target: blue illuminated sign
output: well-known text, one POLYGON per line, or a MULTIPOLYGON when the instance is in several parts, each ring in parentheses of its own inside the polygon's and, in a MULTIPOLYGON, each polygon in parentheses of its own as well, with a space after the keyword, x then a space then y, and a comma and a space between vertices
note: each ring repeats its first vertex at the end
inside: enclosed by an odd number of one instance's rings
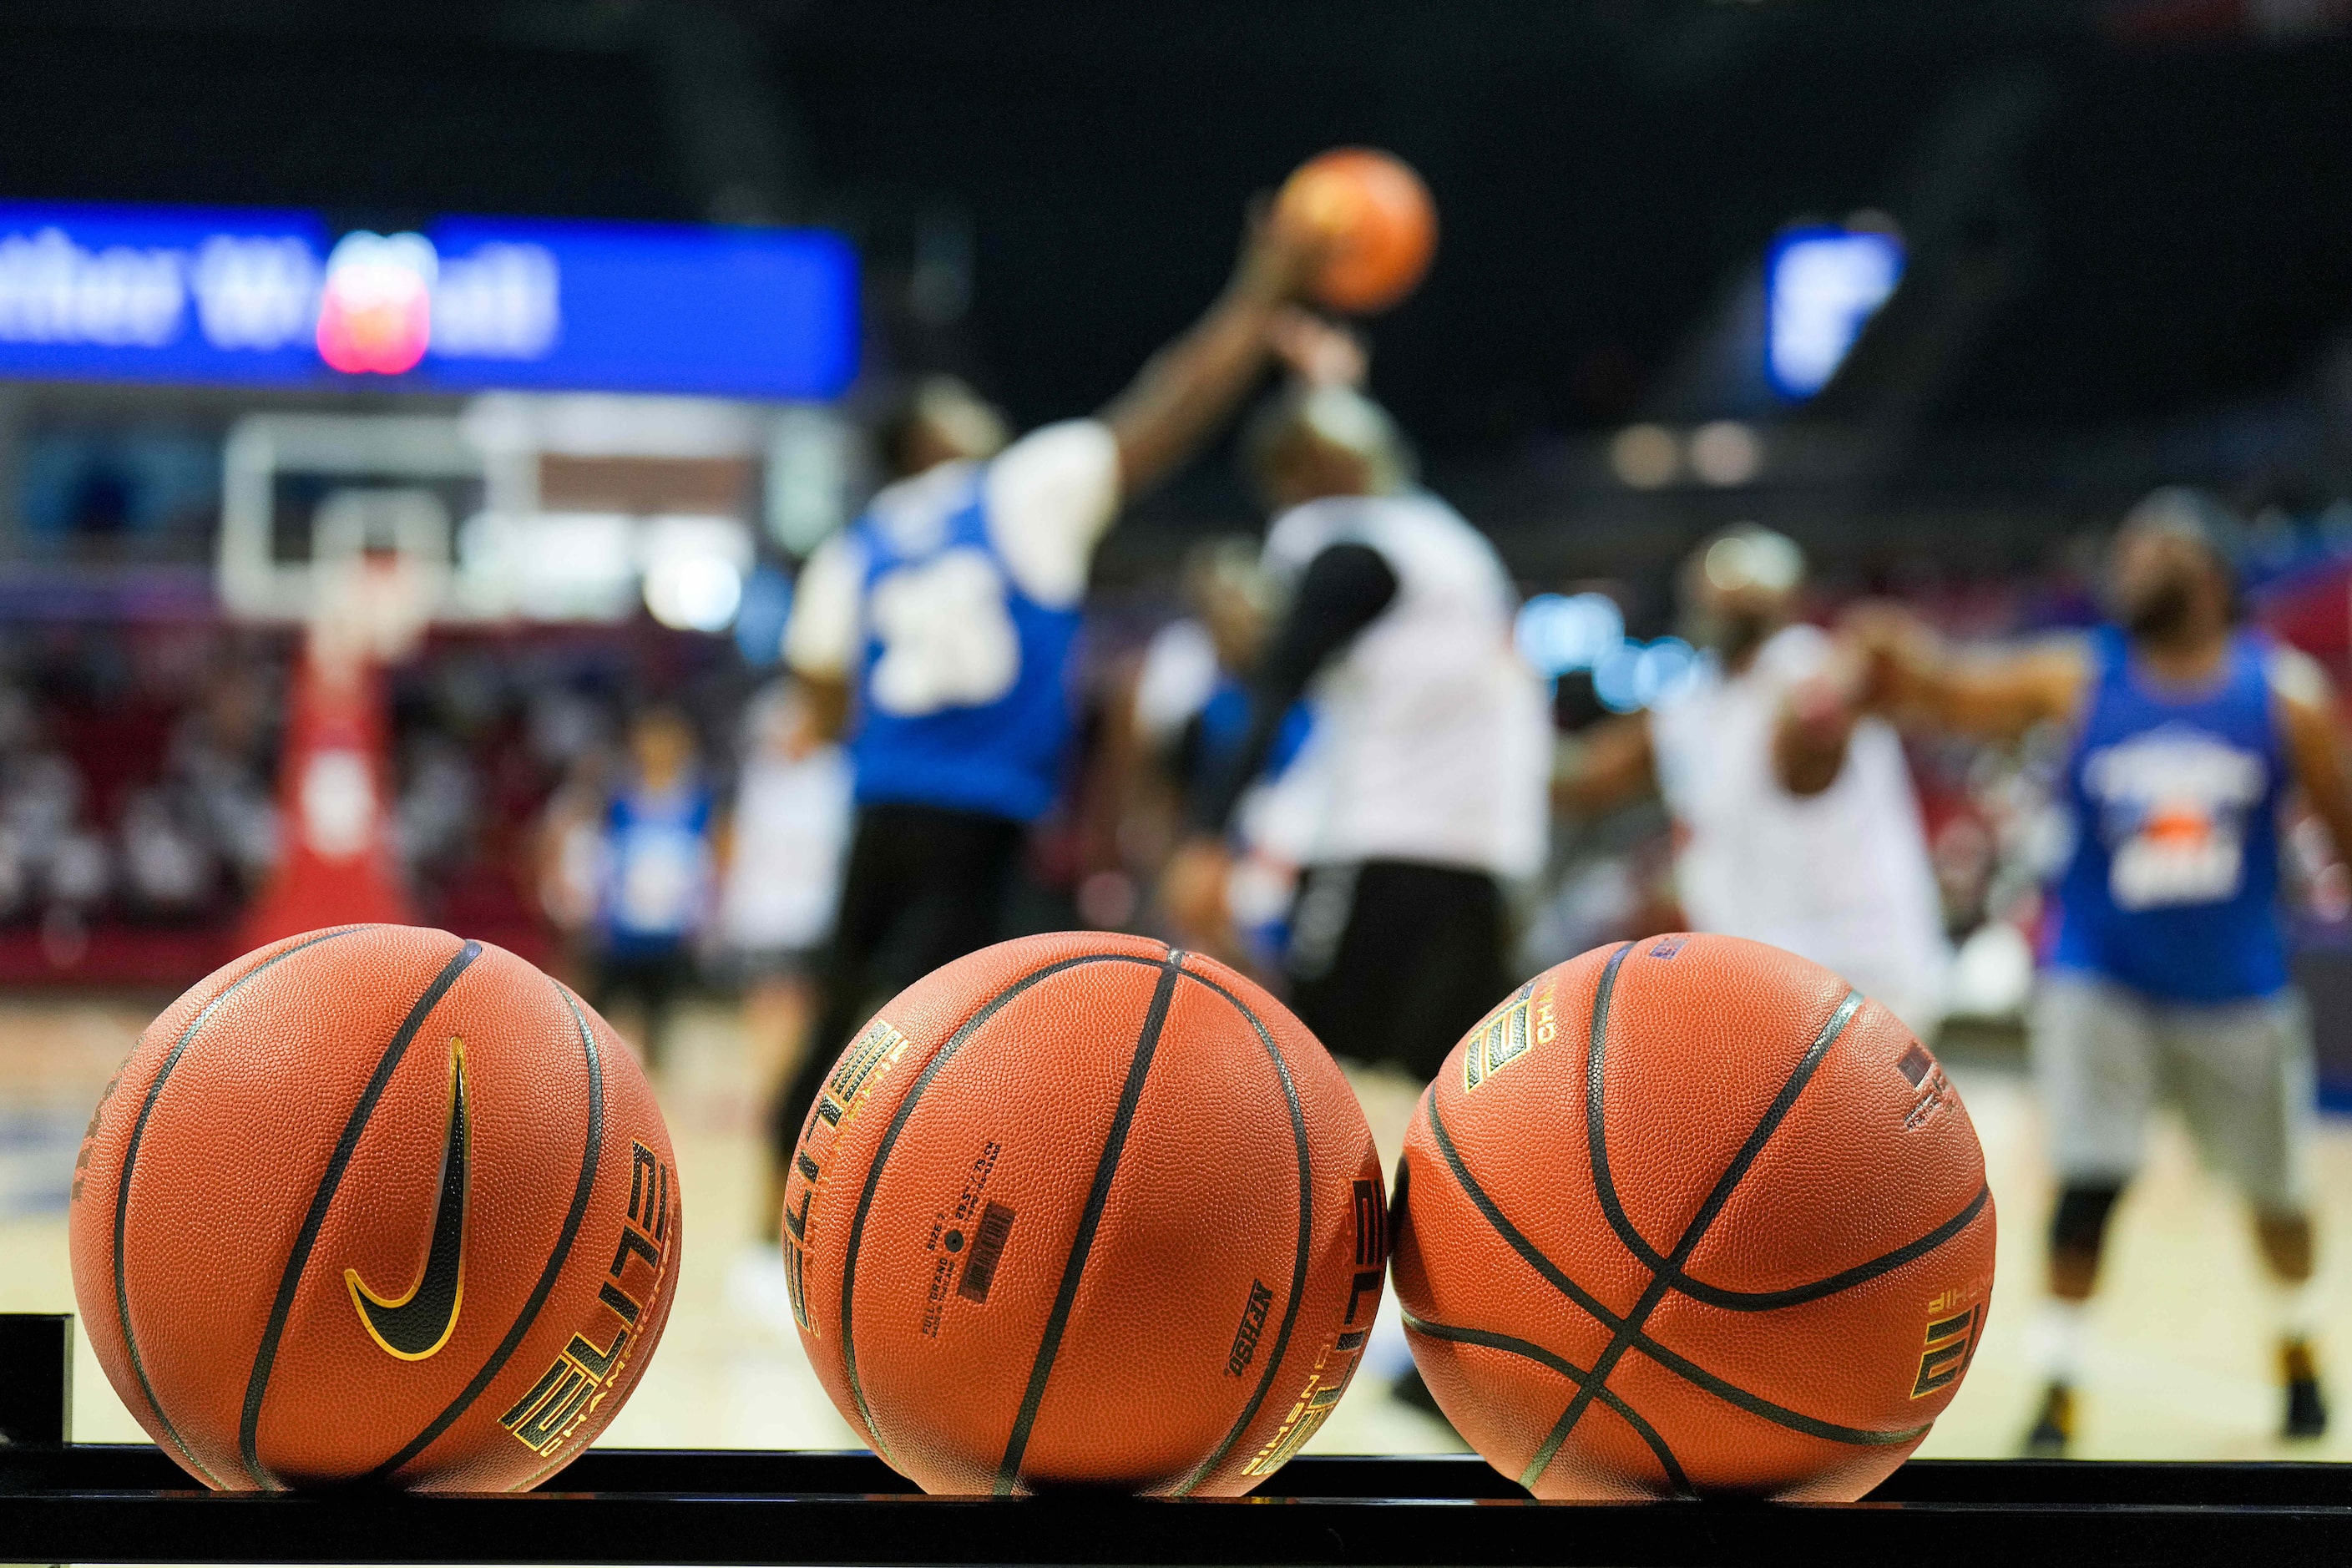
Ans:
POLYGON ((503 387, 819 399, 838 395, 856 373, 857 261, 845 240, 824 231, 448 218, 420 234, 331 234, 313 215, 286 212, 48 205, 0 205, 0 377, 362 386, 449 391, 503 387))
POLYGON ((1903 242, 1892 235, 1875 230, 1850 230, 1841 226, 1810 226, 1785 230, 1775 241, 1766 263, 1767 318, 1766 367, 1769 383, 1784 399, 1800 400, 1817 395, 1835 374, 1865 325, 1894 291, 1905 270, 1903 242))

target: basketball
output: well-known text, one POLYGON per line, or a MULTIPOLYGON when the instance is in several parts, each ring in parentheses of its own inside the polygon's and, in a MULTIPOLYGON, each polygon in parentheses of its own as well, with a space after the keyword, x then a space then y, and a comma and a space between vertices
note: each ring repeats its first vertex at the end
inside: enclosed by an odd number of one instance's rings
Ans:
POLYGON ((1343 148, 1322 153, 1293 172, 1277 196, 1276 216, 1327 234, 1332 246, 1308 287, 1316 299, 1330 310, 1357 314, 1378 313, 1397 305, 1415 289, 1429 268, 1436 243, 1436 211, 1426 186, 1412 167, 1389 153, 1370 149, 1343 148))
POLYGON ((76 1296, 95 1352, 116 1392, 166 1454, 215 1489, 264 1490, 364 1480, 421 1489, 521 1490, 562 1468, 612 1419, 646 1367, 671 1307, 681 1236, 676 1166, 660 1111, 631 1054, 596 1014, 534 966, 497 947, 421 927, 362 926, 310 932, 245 955, 188 990, 150 1026, 98 1103, 75 1167, 68 1228, 76 1296))
POLYGON ((1287 1460, 1316 1431, 1346 1388, 1381 1299, 1385 1202, 1374 1144, 1346 1079, 1318 1041, 1264 990, 1223 964, 1142 938, 1079 931, 992 945, 939 969, 890 1001, 841 1054, 807 1119, 785 1191, 784 1242, 794 1313, 807 1354, 845 1419, 893 1467, 930 1492, 1001 1495, 1082 1487, 1166 1495, 1244 1493, 1287 1460))
POLYGON ((1995 1218, 1977 1133, 1939 1065, 1889 1013, 1824 968, 1761 943, 1717 935, 1674 935, 1594 950, 1545 973, 1513 994, 1456 1046, 1415 1110, 1399 1177, 1395 1281, 1415 1358, 1438 1405, 1490 1464, 1544 1499, 1621 1500, 1696 1494, 1851 1501, 1896 1469, 1956 1393, 1981 1333, 1994 1268, 1995 1218))

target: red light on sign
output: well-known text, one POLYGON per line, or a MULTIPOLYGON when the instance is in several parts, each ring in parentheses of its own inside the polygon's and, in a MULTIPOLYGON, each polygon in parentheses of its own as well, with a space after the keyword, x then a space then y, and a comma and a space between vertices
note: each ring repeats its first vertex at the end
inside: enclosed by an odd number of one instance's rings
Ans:
POLYGON ((438 262, 432 245, 420 235, 407 233, 386 236, 355 231, 340 241, 329 258, 321 288, 316 339, 320 353, 329 365, 341 372, 399 374, 421 362, 430 340, 432 295, 438 262))

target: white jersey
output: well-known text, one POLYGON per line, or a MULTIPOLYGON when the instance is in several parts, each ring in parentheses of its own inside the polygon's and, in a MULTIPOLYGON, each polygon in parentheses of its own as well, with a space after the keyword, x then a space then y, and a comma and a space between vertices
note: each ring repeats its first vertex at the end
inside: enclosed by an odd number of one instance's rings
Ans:
POLYGON ((1451 508, 1425 493, 1328 499, 1297 507, 1277 520, 1269 535, 1265 564, 1277 580, 1295 583, 1316 555, 1332 543, 1360 543, 1378 552, 1399 581, 1392 603, 1325 668, 1310 690, 1317 716, 1321 810, 1309 860, 1320 863, 1388 859, 1482 870, 1507 879, 1539 871, 1546 847, 1550 730, 1541 683, 1515 650, 1512 633, 1517 595, 1490 542, 1451 508))
POLYGON ((734 848, 720 907, 720 931, 729 946, 746 952, 806 951, 823 944, 832 927, 851 815, 851 770, 842 749, 829 744, 796 760, 761 752, 745 761, 739 782, 733 817, 734 848))
POLYGON ((1853 730, 1843 766, 1827 790, 1806 798, 1782 786, 1771 762, 1774 738, 1790 689, 1824 668, 1832 645, 1820 628, 1795 625, 1770 637, 1741 674, 1727 677, 1710 657, 1691 687, 1649 714, 1660 786, 1677 826, 1676 879, 1685 916, 1693 929, 1763 941, 1822 963, 1884 1004, 1916 1032, 1931 1031, 1941 1015, 1949 953, 1921 819, 1899 739, 1884 721, 1865 717, 1853 730))

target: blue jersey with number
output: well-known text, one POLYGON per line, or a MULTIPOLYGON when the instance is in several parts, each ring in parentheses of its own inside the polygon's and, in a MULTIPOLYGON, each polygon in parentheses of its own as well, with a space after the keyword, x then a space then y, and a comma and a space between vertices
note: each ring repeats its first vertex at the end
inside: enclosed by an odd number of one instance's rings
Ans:
POLYGON ((2158 999, 2208 1004, 2271 995, 2289 984, 2280 910, 2278 806, 2288 773, 2269 677, 2267 642, 2250 633, 2233 635, 2220 678, 2202 691, 2167 691, 2134 665, 2125 634, 2109 626, 2092 637, 2087 708, 2067 767, 2066 792, 2075 820, 2075 847, 2057 886, 2058 921, 2050 958, 2053 967, 2100 973, 2158 999))
POLYGON ((647 956, 680 947, 698 925, 710 898, 711 870, 709 835, 714 805, 709 790, 690 779, 657 794, 633 783, 615 794, 606 813, 604 875, 599 890, 599 923, 606 951, 619 956, 647 956))
POLYGON ((1042 604, 1019 588, 990 535, 982 468, 974 468, 961 483, 917 482, 887 493, 851 530, 864 562, 864 647, 858 670, 858 726, 851 742, 857 801, 946 806, 1027 822, 1042 814, 1055 799, 1071 726, 1066 671, 1080 620, 1077 606, 1042 604))

